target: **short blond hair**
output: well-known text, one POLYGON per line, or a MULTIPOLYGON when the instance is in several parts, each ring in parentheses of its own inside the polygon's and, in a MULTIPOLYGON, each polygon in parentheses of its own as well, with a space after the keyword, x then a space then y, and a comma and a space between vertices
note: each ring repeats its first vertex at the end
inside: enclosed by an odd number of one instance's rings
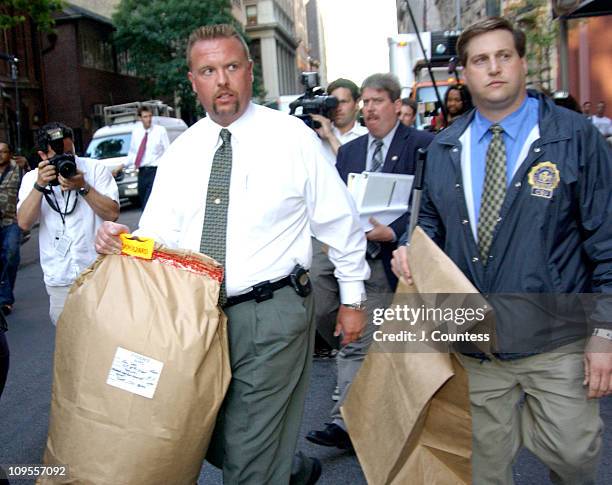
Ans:
POLYGON ((200 41, 224 38, 228 39, 233 38, 237 39, 243 47, 247 59, 251 61, 251 58, 248 46, 242 35, 237 31, 235 27, 230 24, 214 24, 199 27, 190 34, 186 49, 186 58, 187 64, 191 69, 191 61, 190 57, 193 46, 200 41))

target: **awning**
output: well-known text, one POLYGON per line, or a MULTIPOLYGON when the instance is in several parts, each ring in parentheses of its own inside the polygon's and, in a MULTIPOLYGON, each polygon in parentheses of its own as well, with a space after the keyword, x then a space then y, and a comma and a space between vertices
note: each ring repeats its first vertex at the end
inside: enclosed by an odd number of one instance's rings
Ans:
POLYGON ((572 9, 567 13, 561 16, 564 18, 569 19, 599 16, 612 14, 612 2, 609 0, 581 0, 575 8, 572 9))

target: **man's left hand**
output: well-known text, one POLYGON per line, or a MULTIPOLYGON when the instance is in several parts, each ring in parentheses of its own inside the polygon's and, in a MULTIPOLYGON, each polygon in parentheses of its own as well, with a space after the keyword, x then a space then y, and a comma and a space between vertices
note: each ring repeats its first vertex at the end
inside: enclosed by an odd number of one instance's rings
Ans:
POLYGON ((584 356, 585 374, 583 385, 588 386, 588 398, 598 398, 612 394, 612 341, 602 337, 592 336, 589 340, 586 347, 584 356))
POLYGON ((81 188, 85 187, 85 181, 83 172, 77 170, 77 174, 70 178, 66 178, 58 174, 58 180, 63 191, 73 190, 77 190, 81 188))
POLYGON ((334 336, 339 336, 341 333, 343 337, 340 345, 344 346, 356 340, 359 338, 366 324, 365 311, 353 309, 340 304, 338 312, 336 328, 335 329, 334 336))
POLYGON ((369 217, 369 222, 374 226, 373 229, 367 232, 366 235, 367 240, 371 241, 382 242, 391 242, 395 240, 395 233, 390 227, 380 223, 373 217, 369 217))

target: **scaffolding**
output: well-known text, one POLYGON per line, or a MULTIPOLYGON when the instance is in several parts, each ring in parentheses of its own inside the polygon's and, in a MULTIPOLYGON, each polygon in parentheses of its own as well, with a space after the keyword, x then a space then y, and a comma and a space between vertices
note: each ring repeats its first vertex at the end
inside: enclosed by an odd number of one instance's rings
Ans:
POLYGON ((138 110, 143 107, 147 107, 152 113, 155 116, 173 117, 173 113, 174 109, 166 104, 159 100, 147 100, 149 101, 134 102, 104 107, 104 123, 108 126, 120 123, 133 122, 138 120, 138 110))

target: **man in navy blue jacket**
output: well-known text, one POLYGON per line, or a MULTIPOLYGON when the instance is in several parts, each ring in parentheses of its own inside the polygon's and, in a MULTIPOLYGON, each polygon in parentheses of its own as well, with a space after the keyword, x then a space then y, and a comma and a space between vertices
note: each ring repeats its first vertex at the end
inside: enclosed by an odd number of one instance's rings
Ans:
MULTIPOLYGON (((405 174, 414 174, 417 150, 428 146, 433 138, 432 134, 407 127, 399 122, 398 115, 401 107, 400 84, 392 74, 373 74, 364 81, 361 89, 363 106, 363 112, 368 133, 341 146, 338 152, 336 167, 345 184, 349 173, 374 172, 405 174)), ((322 430, 309 432, 307 440, 320 445, 350 448, 351 444, 340 411, 351 381, 361 365, 370 345, 374 328, 372 321, 372 313, 375 308, 384 308, 389 305, 398 280, 392 273, 390 263, 393 250, 397 247, 397 241, 406 229, 409 216, 407 212, 387 226, 371 218, 372 229, 366 233, 368 244, 367 258, 371 269, 370 279, 366 283, 368 322, 360 339, 341 348, 337 356, 340 398, 332 411, 332 422, 322 430)))
MULTIPOLYGON (((463 73, 477 109, 436 136, 429 149, 422 206, 418 224, 436 242, 481 292, 491 296, 496 313, 497 348, 492 356, 459 355, 468 373, 473 427, 473 484, 512 485, 512 462, 523 444, 549 467, 553 483, 581 485, 594 484, 601 447, 602 426, 597 398, 612 393, 612 328, 609 302, 612 291, 612 169, 610 149, 585 117, 560 107, 539 93, 526 90, 525 35, 503 18, 487 18, 467 28, 458 40, 457 50, 464 68, 463 73), (573 295, 591 293, 595 306, 576 320, 570 313, 573 295), (531 318, 519 318, 525 308, 531 318), (537 304, 554 302, 551 308, 537 304)), ((393 257, 393 270, 410 282, 406 247, 399 246, 393 257)))

